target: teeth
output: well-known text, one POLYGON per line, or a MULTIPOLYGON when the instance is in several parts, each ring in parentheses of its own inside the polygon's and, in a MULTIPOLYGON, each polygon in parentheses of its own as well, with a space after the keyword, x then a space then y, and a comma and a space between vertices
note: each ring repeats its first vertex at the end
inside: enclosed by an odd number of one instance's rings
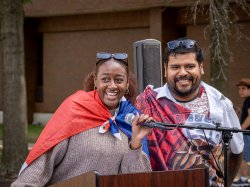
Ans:
POLYGON ((108 94, 106 95, 113 96, 117 95, 118 94, 113 92, 109 92, 105 94, 108 94))
POLYGON ((182 83, 183 81, 184 83, 189 81, 187 80, 180 80, 178 81, 182 83))

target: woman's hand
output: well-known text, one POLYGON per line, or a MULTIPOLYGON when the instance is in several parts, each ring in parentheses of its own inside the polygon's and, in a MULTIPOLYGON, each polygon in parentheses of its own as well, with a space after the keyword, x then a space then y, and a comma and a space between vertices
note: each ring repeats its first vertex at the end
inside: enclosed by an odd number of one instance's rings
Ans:
POLYGON ((154 120, 153 118, 146 114, 141 114, 140 117, 138 113, 137 113, 132 123, 132 138, 130 143, 131 149, 135 149, 133 150, 139 149, 142 145, 142 141, 144 137, 152 132, 152 128, 151 128, 144 126, 140 125, 144 122, 153 122, 154 120))

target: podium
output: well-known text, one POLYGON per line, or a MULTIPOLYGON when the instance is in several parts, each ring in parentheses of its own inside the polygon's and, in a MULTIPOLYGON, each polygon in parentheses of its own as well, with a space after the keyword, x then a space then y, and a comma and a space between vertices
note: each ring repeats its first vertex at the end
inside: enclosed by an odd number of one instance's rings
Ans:
POLYGON ((141 173, 120 174, 114 175, 100 175, 94 172, 89 172, 55 184, 48 186, 51 187, 209 187, 208 177, 208 173, 207 169, 203 168, 196 168, 194 169, 179 170, 167 171, 157 171, 141 173))

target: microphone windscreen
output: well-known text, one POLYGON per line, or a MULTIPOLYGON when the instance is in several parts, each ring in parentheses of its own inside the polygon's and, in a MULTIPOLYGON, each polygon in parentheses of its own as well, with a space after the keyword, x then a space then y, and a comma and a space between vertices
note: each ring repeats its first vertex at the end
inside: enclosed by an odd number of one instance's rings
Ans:
POLYGON ((128 113, 125 117, 125 122, 129 124, 132 124, 133 121, 135 117, 136 116, 132 113, 128 113))

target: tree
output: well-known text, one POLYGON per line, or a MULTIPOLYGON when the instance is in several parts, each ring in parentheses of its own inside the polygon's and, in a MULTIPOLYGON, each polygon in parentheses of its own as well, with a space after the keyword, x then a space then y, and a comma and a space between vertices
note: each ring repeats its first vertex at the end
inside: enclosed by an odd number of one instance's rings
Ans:
POLYGON ((227 95, 228 93, 228 66, 232 58, 232 54, 229 49, 228 38, 232 34, 234 29, 236 31, 238 36, 244 37, 240 32, 239 28, 237 26, 237 14, 234 10, 235 6, 241 8, 243 12, 250 16, 249 6, 246 0, 195 0, 191 7, 191 10, 193 17, 194 22, 196 22, 198 12, 202 12, 204 15, 204 4, 209 6, 208 10, 205 14, 209 14, 209 20, 210 42, 211 65, 210 82, 211 84, 218 89, 224 94, 227 95))
POLYGON ((229 28, 230 23, 229 16, 229 1, 227 0, 210 0, 210 5, 209 9, 210 15, 210 40, 211 38, 210 50, 212 63, 211 64, 211 72, 210 77, 211 83, 214 87, 219 88, 221 92, 227 95, 228 87, 228 67, 230 56, 230 52, 228 42, 228 38, 230 31, 230 26, 229 28))
POLYGON ((25 72, 24 63, 25 65, 24 56, 24 45, 23 24, 24 20, 23 5, 23 0, 1 0, 0 7, 1 18, 0 35, 1 36, 0 41, 2 52, 2 58, 3 68, 2 72, 3 76, 3 121, 4 125, 3 132, 3 140, 2 165, 6 175, 11 175, 16 174, 20 168, 27 155, 28 150, 26 137, 27 133, 27 113, 26 90, 25 72))

